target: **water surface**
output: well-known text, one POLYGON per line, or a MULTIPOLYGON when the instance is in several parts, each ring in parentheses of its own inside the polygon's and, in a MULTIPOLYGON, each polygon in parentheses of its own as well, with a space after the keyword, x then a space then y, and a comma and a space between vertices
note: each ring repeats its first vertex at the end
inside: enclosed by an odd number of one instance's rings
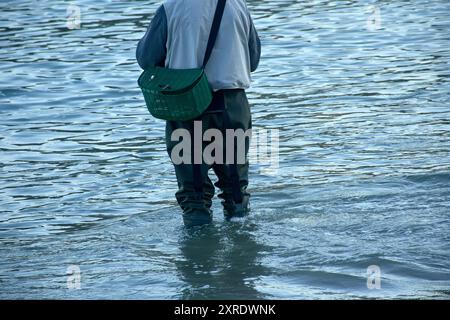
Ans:
POLYGON ((265 175, 258 163, 251 166, 252 214, 248 219, 226 223, 216 198, 214 224, 201 230, 185 231, 175 202, 176 180, 164 146, 164 123, 149 116, 136 83, 140 70, 134 58, 135 47, 159 4, 155 1, 75 1, 81 9, 81 29, 66 28, 67 1, 1 1, 0 6, 0 152, 0 298, 220 299, 251 299, 448 298, 450 290, 450 115, 449 106, 450 46, 450 1, 423 1, 247 1, 262 40, 263 56, 249 93, 255 128, 280 130, 280 167, 277 175, 265 175), (368 290, 366 270, 370 265, 380 266, 382 279, 380 290, 368 290), (81 268, 81 290, 68 290, 66 270, 72 264, 81 268))

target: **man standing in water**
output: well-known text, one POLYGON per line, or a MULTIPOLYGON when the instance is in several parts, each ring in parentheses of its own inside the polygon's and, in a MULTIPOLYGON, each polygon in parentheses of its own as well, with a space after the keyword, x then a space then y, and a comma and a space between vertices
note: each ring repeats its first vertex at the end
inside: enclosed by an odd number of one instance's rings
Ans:
MULTIPOLYGON (((241 129, 245 132, 251 128, 251 114, 245 91, 250 85, 250 73, 256 69, 259 63, 261 47, 259 38, 244 0, 230 0, 226 2, 218 34, 209 60, 205 68, 206 75, 213 90, 213 100, 207 111, 195 120, 200 121, 203 132, 212 128, 220 130, 224 133, 226 129, 241 129)), ((139 42, 136 53, 137 60, 142 69, 158 66, 174 69, 199 68, 202 64, 218 0, 167 0, 157 10, 144 36, 139 42)), ((197 165, 192 161, 188 163, 174 164, 179 189, 176 193, 177 200, 183 211, 183 219, 186 226, 202 225, 212 221, 211 205, 215 189, 207 174, 211 167, 219 179, 214 185, 222 190, 220 195, 226 219, 248 215, 249 210, 248 175, 248 162, 230 164, 216 162, 210 165, 202 161, 201 165, 197 165)), ((194 137, 194 119, 190 121, 166 121, 166 144, 169 156, 179 140, 173 141, 172 133, 178 129, 188 130, 191 137, 194 137)), ((238 143, 245 143, 245 153, 248 153, 249 141, 238 139, 238 143)), ((239 147, 233 143, 234 155, 239 147)))

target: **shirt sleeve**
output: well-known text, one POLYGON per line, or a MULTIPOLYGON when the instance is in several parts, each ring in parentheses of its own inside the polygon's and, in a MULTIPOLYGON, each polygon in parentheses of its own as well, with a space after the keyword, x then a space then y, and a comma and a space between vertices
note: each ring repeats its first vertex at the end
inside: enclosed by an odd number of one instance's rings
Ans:
POLYGON ((250 18, 250 26, 251 24, 250 31, 248 44, 249 46, 250 60, 251 70, 252 72, 256 70, 259 64, 261 53, 261 42, 251 17, 250 18))
POLYGON ((150 67, 157 66, 164 66, 166 55, 167 27, 167 19, 163 4, 157 10, 145 34, 138 44, 136 52, 136 58, 140 67, 145 70, 150 67))

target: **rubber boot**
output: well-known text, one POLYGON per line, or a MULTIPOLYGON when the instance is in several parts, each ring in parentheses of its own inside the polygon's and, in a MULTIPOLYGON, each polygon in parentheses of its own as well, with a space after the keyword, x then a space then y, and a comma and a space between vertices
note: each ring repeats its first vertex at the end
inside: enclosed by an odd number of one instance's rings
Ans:
POLYGON ((182 215, 184 224, 186 228, 190 228, 198 226, 200 226, 212 223, 212 211, 208 209, 208 211, 195 210, 186 212, 185 211, 182 215))
POLYGON ((233 200, 226 200, 222 202, 224 209, 224 216, 226 220, 229 220, 235 217, 239 217, 240 218, 244 217, 248 215, 250 211, 249 197, 248 195, 244 195, 242 201, 242 203, 236 203, 235 204, 233 200))

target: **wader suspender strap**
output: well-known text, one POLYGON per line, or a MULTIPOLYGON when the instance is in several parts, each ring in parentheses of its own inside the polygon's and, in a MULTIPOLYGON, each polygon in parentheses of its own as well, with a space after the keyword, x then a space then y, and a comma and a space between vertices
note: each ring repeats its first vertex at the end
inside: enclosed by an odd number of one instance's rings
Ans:
POLYGON ((214 18, 212 24, 208 41, 206 50, 203 61, 202 68, 205 68, 206 64, 207 64, 213 49, 217 36, 220 26, 225 6, 226 0, 218 0, 217 6, 215 11, 214 18))
MULTIPOLYGON (((209 36, 206 50, 202 66, 203 70, 204 69, 209 59, 216 40, 219 29, 221 22, 225 6, 226 0, 218 0, 210 32, 209 36)), ((202 183, 201 164, 196 164, 192 161, 193 165, 193 169, 194 187, 195 191, 199 193, 202 192, 202 183)), ((194 152, 192 153, 192 160, 194 160, 194 152)), ((194 151, 194 143, 192 143, 192 147, 193 151, 194 151)))

